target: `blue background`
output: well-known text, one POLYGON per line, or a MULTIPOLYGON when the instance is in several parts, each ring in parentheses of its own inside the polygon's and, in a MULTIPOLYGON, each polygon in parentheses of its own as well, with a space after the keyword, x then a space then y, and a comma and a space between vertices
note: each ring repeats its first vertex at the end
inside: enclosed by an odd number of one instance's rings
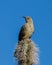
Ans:
POLYGON ((40 48, 40 64, 38 65, 52 65, 52 1, 50 0, 0 0, 0 65, 16 65, 16 62, 13 56, 16 45, 18 41, 18 34, 22 25, 26 22, 25 21, 22 17, 23 16, 31 16, 33 19, 35 28, 35 32, 32 37, 32 39, 40 48))

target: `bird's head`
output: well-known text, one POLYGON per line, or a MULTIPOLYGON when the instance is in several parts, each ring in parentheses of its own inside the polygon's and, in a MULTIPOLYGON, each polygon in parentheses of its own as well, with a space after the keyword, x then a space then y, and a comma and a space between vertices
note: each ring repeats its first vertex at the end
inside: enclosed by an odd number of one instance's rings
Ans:
POLYGON ((29 16, 23 16, 23 17, 26 21, 26 23, 32 23, 33 22, 31 17, 29 16))

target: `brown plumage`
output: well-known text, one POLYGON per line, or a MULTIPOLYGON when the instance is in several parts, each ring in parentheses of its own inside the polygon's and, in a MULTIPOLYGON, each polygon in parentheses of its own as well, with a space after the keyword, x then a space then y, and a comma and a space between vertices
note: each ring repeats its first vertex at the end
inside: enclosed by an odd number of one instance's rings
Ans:
POLYGON ((27 17, 23 16, 23 18, 25 18, 26 23, 23 25, 20 31, 18 40, 20 41, 31 37, 34 31, 34 27, 32 18, 28 16, 27 17))

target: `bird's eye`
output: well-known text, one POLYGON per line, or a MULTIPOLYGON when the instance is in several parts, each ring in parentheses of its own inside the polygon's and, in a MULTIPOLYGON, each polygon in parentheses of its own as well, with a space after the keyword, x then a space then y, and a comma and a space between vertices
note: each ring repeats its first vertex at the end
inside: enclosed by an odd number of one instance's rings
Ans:
POLYGON ((28 20, 30 19, 28 18, 27 18, 28 20))

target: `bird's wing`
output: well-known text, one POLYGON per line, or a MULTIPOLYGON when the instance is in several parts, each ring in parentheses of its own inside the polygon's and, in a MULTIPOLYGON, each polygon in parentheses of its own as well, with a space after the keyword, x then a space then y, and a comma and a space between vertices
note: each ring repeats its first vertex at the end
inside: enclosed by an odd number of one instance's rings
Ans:
POLYGON ((24 37, 26 33, 25 34, 26 30, 26 25, 23 25, 21 28, 19 35, 19 40, 22 39, 23 35, 24 37))
POLYGON ((23 25, 20 32, 23 34, 25 33, 26 29, 26 25, 23 25))

